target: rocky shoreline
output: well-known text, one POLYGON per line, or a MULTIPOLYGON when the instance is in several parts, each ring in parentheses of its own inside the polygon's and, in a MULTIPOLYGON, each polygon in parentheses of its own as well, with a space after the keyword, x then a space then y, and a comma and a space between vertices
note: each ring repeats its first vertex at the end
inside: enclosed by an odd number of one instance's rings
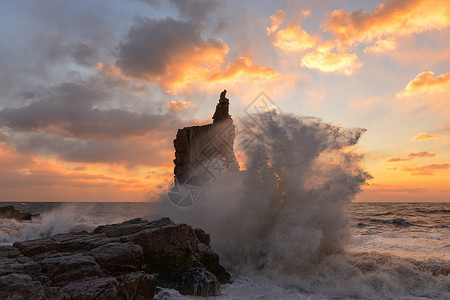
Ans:
POLYGON ((153 299, 159 287, 177 289, 181 294, 188 295, 215 296, 220 294, 220 284, 231 282, 231 277, 219 263, 219 256, 211 249, 209 234, 185 224, 176 224, 166 217, 152 222, 138 218, 118 224, 99 226, 92 233, 85 232, 60 234, 48 238, 18 242, 10 246, 0 246, 0 299, 140 299, 153 299))

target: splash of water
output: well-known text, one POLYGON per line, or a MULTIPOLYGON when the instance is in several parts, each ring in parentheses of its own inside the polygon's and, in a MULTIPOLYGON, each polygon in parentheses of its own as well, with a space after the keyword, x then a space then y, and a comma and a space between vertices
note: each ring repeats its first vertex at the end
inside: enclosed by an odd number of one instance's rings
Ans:
POLYGON ((233 266, 245 267, 250 270, 279 269, 284 273, 297 273, 328 255, 342 252, 343 244, 350 234, 347 228, 348 221, 343 209, 353 198, 370 176, 357 165, 361 157, 345 149, 356 144, 364 130, 360 129, 346 129, 325 123, 317 119, 270 113, 256 115, 257 122, 246 120, 247 131, 239 136, 241 144, 250 145, 244 150, 247 157, 246 170, 236 174, 228 174, 215 184, 205 187, 199 204, 187 211, 169 209, 165 212, 180 220, 200 226, 212 233, 215 246, 219 248, 226 261, 233 266))
POLYGON ((350 244, 351 234, 348 217, 345 212, 347 206, 371 176, 360 167, 361 156, 351 150, 365 130, 356 128, 348 129, 326 123, 314 118, 266 113, 244 120, 247 129, 238 136, 238 145, 250 145, 244 151, 247 158, 245 171, 225 174, 217 183, 203 187, 202 198, 190 209, 175 208, 166 201, 162 201, 160 213, 169 216, 178 222, 184 222, 204 229, 211 234, 213 247, 220 253, 222 263, 235 274, 246 276, 262 275, 284 285, 295 286, 301 290, 345 296, 371 297, 375 295, 390 297, 400 291, 413 294, 428 293, 442 295, 449 281, 417 270, 411 263, 393 260, 376 269, 378 260, 369 255, 360 260, 360 256, 350 257, 345 253, 345 245, 350 244), (414 277, 407 280, 398 277, 403 272, 414 277), (366 261, 375 269, 368 270, 362 261, 366 261), (433 288, 425 288, 421 283, 428 281, 433 288))

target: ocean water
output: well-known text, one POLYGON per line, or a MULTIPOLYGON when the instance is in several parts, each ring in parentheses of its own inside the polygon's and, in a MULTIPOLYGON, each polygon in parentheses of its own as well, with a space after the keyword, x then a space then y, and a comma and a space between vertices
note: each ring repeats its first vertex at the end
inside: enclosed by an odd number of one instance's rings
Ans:
MULTIPOLYGON (((213 299, 390 299, 450 299, 450 203, 353 203, 344 210, 348 218, 351 237, 347 242, 344 253, 330 255, 312 263, 306 270, 311 276, 288 274, 282 276, 276 271, 274 276, 267 275, 267 270, 262 271, 244 272, 239 268, 227 265, 234 277, 234 283, 222 286, 222 295, 213 299)), ((33 239, 51 236, 59 233, 93 229, 100 225, 120 222, 137 217, 152 219, 160 216, 158 205, 154 203, 41 203, 37 202, 15 203, 1 202, 0 206, 12 205, 23 212, 39 213, 41 217, 22 222, 0 219, 0 243, 11 244, 16 241, 33 239)), ((158 299, 198 299, 198 297, 181 296, 176 290, 162 290, 158 295, 158 299)))

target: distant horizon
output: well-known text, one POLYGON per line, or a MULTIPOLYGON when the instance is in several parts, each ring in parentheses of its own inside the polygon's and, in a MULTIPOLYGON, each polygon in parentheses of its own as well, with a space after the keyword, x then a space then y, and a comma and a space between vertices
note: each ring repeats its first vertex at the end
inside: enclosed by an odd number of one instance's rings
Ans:
MULTIPOLYGON (((160 203, 157 201, 0 201, 0 203, 160 203)), ((381 204, 386 203, 449 203, 450 205, 450 201, 410 201, 412 202, 404 201, 390 201, 386 202, 378 201, 352 201, 349 203, 377 203, 381 204)), ((191 208, 195 210, 195 207, 191 208)))

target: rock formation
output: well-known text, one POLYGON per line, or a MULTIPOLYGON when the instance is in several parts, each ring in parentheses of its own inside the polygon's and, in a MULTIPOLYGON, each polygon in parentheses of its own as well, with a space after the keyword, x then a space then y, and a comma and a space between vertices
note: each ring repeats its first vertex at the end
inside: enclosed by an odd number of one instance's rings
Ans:
POLYGON ((39 217, 39 214, 33 215, 30 213, 25 212, 21 212, 16 209, 11 205, 12 206, 8 206, 0 207, 0 219, 14 219, 20 221, 27 220, 31 220, 33 216, 34 217, 39 217))
POLYGON ((219 263, 219 257, 210 247, 209 235, 200 229, 195 229, 185 224, 175 224, 166 217, 152 222, 137 218, 123 223, 98 227, 91 233, 84 232, 61 234, 49 238, 19 242, 11 246, 0 246, 0 299, 153 299, 156 292, 156 286, 174 288, 183 294, 210 296, 219 295, 219 284, 230 282, 230 276, 219 263))
POLYGON ((181 184, 193 180, 198 184, 215 181, 224 171, 239 171, 239 166, 233 150, 235 135, 235 126, 229 112, 229 101, 226 97, 226 89, 221 94, 213 117, 213 123, 208 125, 187 127, 178 130, 174 143, 175 151, 175 158, 174 162, 175 166, 174 173, 176 182, 181 184))

